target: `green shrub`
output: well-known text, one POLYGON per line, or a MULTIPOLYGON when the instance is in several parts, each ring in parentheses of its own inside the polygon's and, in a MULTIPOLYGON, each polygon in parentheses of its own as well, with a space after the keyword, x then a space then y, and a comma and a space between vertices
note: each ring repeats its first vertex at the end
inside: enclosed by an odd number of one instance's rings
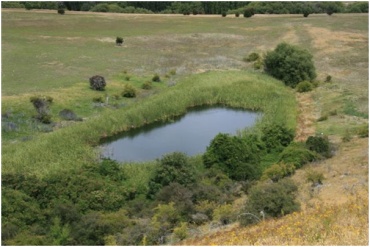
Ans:
POLYGON ((250 7, 248 7, 244 10, 244 14, 243 14, 245 18, 249 18, 253 16, 254 14, 254 9, 250 7))
POLYGON ((65 13, 65 12, 64 8, 59 8, 57 11, 58 14, 64 15, 65 13))
POLYGON ((96 103, 104 103, 104 98, 101 96, 96 96, 98 97, 93 97, 92 101, 96 103))
POLYGON ((316 154, 305 147, 304 143, 292 143, 288 146, 280 153, 279 158, 279 162, 283 162, 286 164, 293 164, 296 168, 300 168, 301 167, 305 164, 313 161, 317 159, 318 158, 316 154))
POLYGON ((149 191, 148 196, 152 198, 162 187, 167 186, 175 182, 181 185, 185 186, 191 184, 195 182, 195 171, 191 163, 190 163, 186 154, 178 152, 174 152, 163 156, 158 162, 158 165, 153 177, 150 179, 149 186, 149 191))
POLYGON ((330 153, 330 144, 327 136, 309 136, 306 141, 306 146, 309 150, 314 151, 319 154, 327 158, 331 156, 330 153))
POLYGON ((124 42, 122 37, 116 37, 116 45, 121 46, 123 43, 124 42))
POLYGON ((313 85, 311 82, 307 81, 301 81, 303 82, 299 82, 296 87, 297 92, 303 93, 301 92, 307 92, 312 91, 314 86, 313 85))
POLYGON ((214 209, 213 214, 213 220, 215 221, 219 221, 221 224, 226 225, 230 223, 235 220, 235 213, 232 204, 223 204, 225 205, 220 205, 214 209))
POLYGON ((246 138, 243 138, 220 133, 212 140, 203 156, 203 160, 205 167, 209 168, 212 167, 220 169, 232 179, 239 180, 255 179, 259 177, 260 173, 258 165, 260 158, 259 154, 264 150, 263 144, 255 135, 251 135, 246 138))
POLYGON ((308 17, 310 13, 311 12, 305 11, 304 10, 303 15, 304 17, 308 17))
POLYGON ((278 152, 283 151, 284 147, 288 146, 293 139, 294 137, 294 131, 290 129, 288 129, 284 126, 275 124, 269 124, 271 125, 264 126, 262 129, 262 135, 261 139, 265 144, 268 152, 272 152, 276 151, 278 152))
POLYGON ((358 132, 357 130, 357 134, 359 135, 359 137, 363 138, 368 137, 369 131, 369 127, 368 123, 366 124, 365 124, 359 127, 358 132))
POLYGON ((298 189, 294 182, 290 179, 285 178, 281 180, 276 183, 262 183, 255 186, 250 189, 247 201, 244 209, 242 213, 239 218, 241 225, 247 225, 256 222, 255 218, 246 217, 246 213, 252 214, 256 217, 260 216, 262 213, 267 217, 278 217, 286 215, 299 210, 300 204, 296 200, 296 193, 298 189))
POLYGON ((235 17, 239 17, 240 15, 239 11, 238 13, 237 11, 235 14, 235 17))
POLYGON ((272 76, 284 82, 288 86, 295 88, 298 83, 302 81, 311 81, 316 78, 316 74, 314 64, 312 60, 312 55, 306 50, 300 48, 296 46, 285 43, 281 43, 272 51, 268 52, 265 58, 264 65, 265 63, 265 71, 272 76))
POLYGON ((325 82, 329 83, 330 81, 331 83, 332 77, 331 75, 327 75, 326 80, 325 78, 325 82))
POLYGON ((222 17, 226 17, 227 15, 227 13, 226 12, 222 12, 222 17))
POLYGON ((125 87, 121 95, 124 97, 128 98, 132 98, 136 97, 136 89, 131 85, 127 84, 126 86, 125 84, 125 87))
POLYGON ((91 89, 99 91, 103 91, 104 90, 106 85, 106 81, 105 81, 104 77, 103 77, 99 75, 96 75, 89 78, 90 86, 91 89))
POLYGON ((253 68, 256 70, 262 69, 264 65, 263 59, 261 58, 257 60, 253 63, 253 68))
POLYGON ((142 89, 148 90, 152 88, 152 82, 150 81, 148 81, 142 84, 142 89))
POLYGON ((159 75, 157 74, 155 74, 152 79, 153 82, 160 82, 161 80, 159 75))
POLYGON ((243 60, 247 62, 253 62, 259 59, 260 59, 260 55, 258 53, 254 52, 253 52, 248 55, 249 56, 243 59, 243 60))
POLYGON ((291 175, 294 174, 296 168, 294 164, 290 163, 286 164, 282 162, 280 163, 274 164, 270 167, 265 170, 261 178, 263 180, 271 179, 274 182, 276 182, 283 178, 291 175))
POLYGON ((185 222, 181 222, 180 225, 174 228, 173 233, 177 239, 182 240, 183 240, 188 237, 188 224, 185 222))

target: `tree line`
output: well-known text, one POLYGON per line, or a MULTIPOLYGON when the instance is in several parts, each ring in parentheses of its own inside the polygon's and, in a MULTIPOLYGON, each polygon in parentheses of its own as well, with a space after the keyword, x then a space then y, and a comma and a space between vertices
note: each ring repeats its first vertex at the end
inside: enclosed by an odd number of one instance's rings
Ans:
POLYGON ((46 1, 26 2, 21 1, 19 2, 1 2, 2 8, 16 8, 37 9, 58 9, 63 8, 67 10, 78 11, 108 12, 129 13, 160 13, 167 14, 171 13, 178 14, 216 14, 242 12, 245 8, 249 7, 253 8, 255 14, 301 14, 305 12, 316 13, 368 13, 368 2, 293 2, 267 2, 233 1, 224 1, 220 2, 216 1, 198 2, 150 1, 146 2, 139 1, 127 2, 98 2, 87 2, 81 1, 71 2, 67 1, 53 2, 46 1))

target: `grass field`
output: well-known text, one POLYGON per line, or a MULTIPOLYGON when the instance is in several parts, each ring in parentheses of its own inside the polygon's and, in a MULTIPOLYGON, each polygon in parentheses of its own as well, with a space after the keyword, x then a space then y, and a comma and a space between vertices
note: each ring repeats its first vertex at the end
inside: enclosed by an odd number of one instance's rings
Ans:
MULTIPOLYGON (((275 222, 264 222, 255 228, 230 230, 216 239, 214 235, 184 243, 191 244, 248 245, 252 244, 273 245, 359 244, 364 246, 368 241, 368 215, 366 210, 368 195, 368 138, 360 139, 356 137, 358 129, 368 124, 368 14, 357 14, 311 15, 307 18, 297 15, 256 15, 252 18, 211 16, 153 15, 86 13, 68 12, 64 15, 59 15, 54 11, 31 11, 2 9, 2 122, 12 121, 18 128, 14 131, 2 125, 2 172, 20 172, 40 176, 96 161, 98 156, 95 146, 100 138, 154 121, 168 119, 175 115, 184 114, 187 108, 195 105, 220 103, 264 112, 262 123, 273 122, 284 123, 297 130, 296 140, 302 140, 316 133, 325 133, 338 148, 337 156, 322 163, 309 165, 293 177, 300 185, 300 200, 306 210, 275 222), (283 41, 306 48, 313 54, 320 86, 310 93, 298 94, 260 71, 254 71, 251 64, 243 62, 243 58, 253 51, 265 53, 283 41), (54 100, 51 110, 56 125, 51 127, 35 123, 31 118, 36 112, 29 101, 29 97, 41 94, 51 96, 54 100), (304 177, 305 169, 312 169, 322 171, 327 179, 319 196, 308 193, 310 189, 304 177), (96 74, 104 76, 107 81, 107 90, 103 92, 92 91, 89 87, 88 78, 96 74), (67 123, 58 117, 58 112, 65 108, 71 108, 84 122, 67 123), (131 84, 139 91, 136 99, 115 98, 122 90, 125 84, 131 84), (154 74, 159 74, 163 82, 153 84, 153 90, 141 90, 141 84, 152 79, 154 74), (94 97, 108 97, 112 107, 101 107, 91 102, 94 97), (311 233, 298 240, 292 237, 302 236, 301 229, 311 229, 311 233), (120 47, 115 45, 116 36, 124 37, 124 44, 120 47), (320 235, 313 223, 317 220, 326 235, 320 235), (254 237, 248 234, 249 230, 259 232, 254 237), (353 138, 348 142, 341 141, 344 136, 353 138), (332 77, 331 82, 323 82, 328 75, 332 77), (276 238, 268 237, 272 230, 276 238), (298 219, 312 219, 312 222, 302 221, 298 219)), ((149 162, 142 170, 132 165, 127 165, 128 173, 145 177, 143 170, 152 166, 149 162)), ((132 177, 129 182, 136 183, 132 177)))

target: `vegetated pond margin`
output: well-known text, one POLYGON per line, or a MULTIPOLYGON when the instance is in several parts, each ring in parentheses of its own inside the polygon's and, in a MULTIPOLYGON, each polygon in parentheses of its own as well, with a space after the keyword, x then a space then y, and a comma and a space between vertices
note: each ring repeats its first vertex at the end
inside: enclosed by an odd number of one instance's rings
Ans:
POLYGON ((237 132, 254 125, 262 115, 261 112, 256 112, 240 108, 232 107, 228 107, 224 105, 216 104, 214 105, 204 105, 188 108, 185 114, 173 117, 167 121, 160 121, 144 125, 144 126, 126 131, 110 137, 102 138, 99 146, 102 151, 102 157, 109 158, 121 162, 135 162, 150 161, 172 152, 182 152, 190 156, 204 153, 210 142, 218 133, 237 134, 237 132))

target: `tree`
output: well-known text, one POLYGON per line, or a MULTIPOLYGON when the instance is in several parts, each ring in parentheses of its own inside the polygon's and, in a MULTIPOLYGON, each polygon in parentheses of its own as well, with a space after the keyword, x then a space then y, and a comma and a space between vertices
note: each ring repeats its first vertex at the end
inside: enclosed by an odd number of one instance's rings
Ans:
POLYGON ((298 83, 302 81, 311 81, 316 78, 315 66, 312 60, 313 56, 306 50, 300 48, 296 46, 285 43, 281 43, 272 51, 268 52, 265 58, 264 65, 265 63, 265 71, 272 76, 284 82, 288 86, 295 88, 298 83))

